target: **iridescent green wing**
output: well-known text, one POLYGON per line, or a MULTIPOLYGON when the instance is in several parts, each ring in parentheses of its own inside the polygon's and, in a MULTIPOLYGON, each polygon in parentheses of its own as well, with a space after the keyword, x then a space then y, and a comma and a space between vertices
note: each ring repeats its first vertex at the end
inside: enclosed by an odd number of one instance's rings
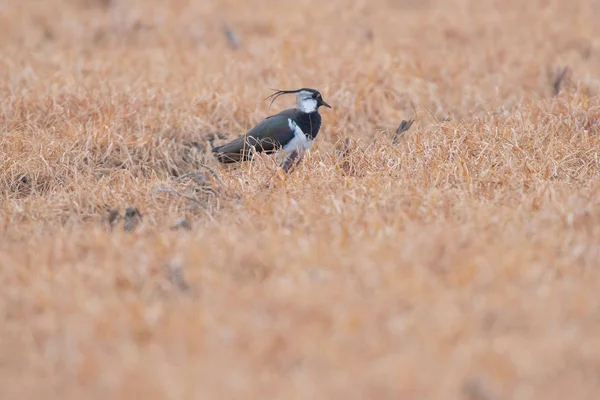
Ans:
POLYGON ((254 147, 257 152, 263 152, 270 153, 276 150, 291 140, 294 136, 294 132, 290 127, 290 119, 293 120, 298 112, 296 109, 288 109, 265 119, 245 134, 222 146, 216 147, 213 150, 219 160, 224 163, 241 161, 249 159, 251 154, 250 148, 254 147))

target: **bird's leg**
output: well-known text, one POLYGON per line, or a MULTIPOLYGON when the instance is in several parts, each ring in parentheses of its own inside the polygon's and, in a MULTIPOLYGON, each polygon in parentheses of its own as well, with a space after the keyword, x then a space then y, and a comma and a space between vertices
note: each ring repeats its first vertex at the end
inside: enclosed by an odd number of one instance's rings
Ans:
POLYGON ((285 157, 280 165, 280 166, 286 174, 287 173, 291 170, 292 167, 300 162, 302 158, 303 154, 301 154, 299 150, 295 149, 285 156, 285 157))

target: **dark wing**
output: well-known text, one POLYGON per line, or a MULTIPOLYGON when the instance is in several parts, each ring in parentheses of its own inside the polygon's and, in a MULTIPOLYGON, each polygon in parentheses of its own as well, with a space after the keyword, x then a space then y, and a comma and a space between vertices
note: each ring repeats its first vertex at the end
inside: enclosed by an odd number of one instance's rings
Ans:
POLYGON ((294 137, 294 131, 290 128, 288 119, 295 117, 298 111, 295 109, 288 109, 267 118, 262 121, 244 135, 239 137, 224 145, 213 148, 213 152, 221 163, 230 163, 248 160, 251 155, 250 148, 254 146, 257 152, 264 152, 268 153, 272 152, 288 142, 294 137))

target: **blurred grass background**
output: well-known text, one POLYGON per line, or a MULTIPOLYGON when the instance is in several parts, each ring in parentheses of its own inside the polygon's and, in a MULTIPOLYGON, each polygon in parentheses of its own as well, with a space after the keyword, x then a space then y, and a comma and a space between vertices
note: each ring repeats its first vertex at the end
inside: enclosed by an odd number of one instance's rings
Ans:
POLYGON ((600 389, 599 248, 600 27, 598 1, 410 1, 273 1, 4 0, 0 5, 0 274, 4 289, 0 295, 0 395, 2 399, 57 398, 298 398, 533 399, 594 398, 600 389), (209 152, 211 140, 222 141, 244 133, 261 119, 293 104, 293 99, 283 97, 269 109, 264 99, 272 88, 292 89, 316 87, 333 109, 322 110, 323 126, 312 152, 291 175, 281 175, 270 158, 228 168, 216 164, 209 152), (393 137, 401 120, 416 119, 409 132, 393 137), (137 207, 143 218, 127 222, 125 208, 137 207))

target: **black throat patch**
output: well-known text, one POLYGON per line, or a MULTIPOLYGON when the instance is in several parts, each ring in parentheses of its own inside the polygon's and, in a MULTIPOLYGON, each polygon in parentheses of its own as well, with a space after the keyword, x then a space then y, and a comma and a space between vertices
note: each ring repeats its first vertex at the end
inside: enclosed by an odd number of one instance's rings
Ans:
POLYGON ((319 132, 321 124, 321 116, 316 110, 315 112, 309 113, 299 112, 296 118, 295 122, 302 131, 309 139, 314 140, 319 132))

